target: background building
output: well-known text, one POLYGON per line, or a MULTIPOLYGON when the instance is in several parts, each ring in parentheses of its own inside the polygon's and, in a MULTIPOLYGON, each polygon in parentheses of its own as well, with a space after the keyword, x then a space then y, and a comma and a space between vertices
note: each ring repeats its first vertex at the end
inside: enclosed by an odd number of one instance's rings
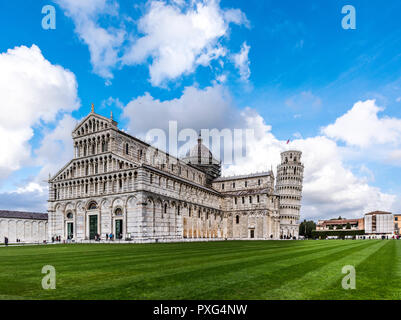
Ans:
POLYGON ((16 243, 18 238, 21 242, 30 243, 35 243, 39 242, 41 243, 47 239, 48 233, 48 215, 41 213, 20 212, 12 211, 2 211, 0 213, 0 242, 3 243, 6 236, 9 240, 9 243, 16 243))
POLYGON ((356 219, 350 219, 340 218, 342 219, 320 220, 319 220, 316 226, 316 230, 320 231, 337 230, 364 230, 364 218, 356 219))
POLYGON ((394 214, 393 217, 394 221, 393 219, 394 225, 394 232, 396 235, 400 235, 401 234, 400 230, 401 228, 401 214, 394 214))
POLYGON ((389 212, 375 211, 365 214, 365 233, 368 235, 393 235, 394 231, 393 215, 389 212))

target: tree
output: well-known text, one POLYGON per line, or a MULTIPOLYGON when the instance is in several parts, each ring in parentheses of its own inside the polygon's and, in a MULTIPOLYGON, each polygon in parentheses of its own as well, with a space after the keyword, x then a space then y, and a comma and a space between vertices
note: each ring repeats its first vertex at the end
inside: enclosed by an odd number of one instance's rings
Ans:
POLYGON ((352 229, 351 228, 351 224, 349 223, 347 223, 346 228, 348 230, 352 229))
POLYGON ((314 221, 308 221, 304 220, 300 225, 299 230, 299 235, 308 238, 312 238, 312 232, 316 230, 316 225, 314 221))

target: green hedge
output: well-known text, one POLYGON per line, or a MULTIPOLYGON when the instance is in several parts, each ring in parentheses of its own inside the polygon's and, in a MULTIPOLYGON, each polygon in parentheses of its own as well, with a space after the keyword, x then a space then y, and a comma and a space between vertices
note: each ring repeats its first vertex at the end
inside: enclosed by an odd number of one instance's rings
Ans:
POLYGON ((314 231, 312 232, 312 236, 315 238, 320 238, 324 239, 328 237, 329 236, 336 236, 342 238, 346 237, 347 236, 351 236, 364 235, 366 231, 362 230, 332 230, 334 231, 328 230, 324 230, 326 231, 314 231))

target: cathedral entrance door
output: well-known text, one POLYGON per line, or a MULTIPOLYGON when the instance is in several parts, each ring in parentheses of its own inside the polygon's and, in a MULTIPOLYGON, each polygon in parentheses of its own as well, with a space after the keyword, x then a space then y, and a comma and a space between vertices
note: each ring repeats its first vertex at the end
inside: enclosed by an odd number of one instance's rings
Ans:
POLYGON ((253 239, 254 239, 254 229, 251 229, 250 232, 250 238, 253 239))
POLYGON ((89 230, 90 240, 96 239, 95 238, 95 237, 98 232, 98 216, 96 215, 93 215, 89 216, 89 230))
POLYGON ((72 239, 73 237, 73 224, 74 223, 71 222, 67 223, 67 235, 68 239, 72 239))
POLYGON ((123 230, 123 220, 116 220, 115 223, 115 236, 117 239, 121 239, 122 238, 123 230))

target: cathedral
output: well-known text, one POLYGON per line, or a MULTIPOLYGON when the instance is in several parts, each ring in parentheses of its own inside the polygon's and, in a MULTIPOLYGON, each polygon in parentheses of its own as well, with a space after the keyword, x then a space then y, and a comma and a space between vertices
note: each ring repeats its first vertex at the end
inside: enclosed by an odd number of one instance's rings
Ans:
POLYGON ((178 159, 118 129, 117 123, 112 116, 108 118, 95 113, 92 105, 92 112, 78 124, 72 133, 74 152, 74 158, 49 180, 48 239, 59 237, 63 240, 70 239, 75 241, 112 238, 142 242, 163 241, 184 241, 188 239, 258 239, 262 240, 298 238, 303 176, 303 167, 300 151, 286 151, 281 154, 281 163, 277 169, 277 179, 272 171, 239 176, 221 177, 221 163, 215 159, 200 137, 197 144, 182 159, 178 159))

